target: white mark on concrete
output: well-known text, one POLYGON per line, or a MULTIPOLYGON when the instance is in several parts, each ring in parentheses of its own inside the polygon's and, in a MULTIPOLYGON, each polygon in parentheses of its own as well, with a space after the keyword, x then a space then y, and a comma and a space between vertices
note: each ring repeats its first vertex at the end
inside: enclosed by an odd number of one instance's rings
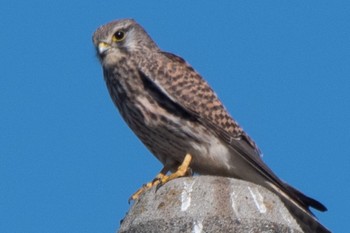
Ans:
POLYGON ((184 184, 184 188, 181 195, 181 203, 182 201, 181 207, 181 211, 186 211, 189 207, 191 203, 191 198, 192 188, 195 182, 186 182, 185 180, 184 184))
POLYGON ((260 213, 266 213, 266 207, 263 202, 264 200, 263 196, 260 193, 256 188, 254 193, 253 190, 249 187, 248 186, 249 191, 253 198, 255 204, 260 213))
POLYGON ((202 233, 203 227, 202 222, 204 221, 202 220, 198 220, 194 222, 193 225, 192 233, 202 233))
POLYGON ((237 209, 235 201, 236 197, 236 194, 233 192, 230 193, 230 198, 233 211, 238 219, 238 214, 239 216, 237 209))

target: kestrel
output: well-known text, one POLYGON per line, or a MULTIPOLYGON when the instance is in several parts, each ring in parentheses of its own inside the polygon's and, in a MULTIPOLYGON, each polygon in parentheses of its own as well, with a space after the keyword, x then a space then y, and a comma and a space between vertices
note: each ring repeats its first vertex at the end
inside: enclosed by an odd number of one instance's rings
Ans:
POLYGON ((145 145, 164 166, 156 178, 133 195, 131 199, 136 199, 146 189, 154 185, 162 184, 174 178, 191 174, 192 171, 199 174, 233 177, 258 184, 277 194, 296 218, 305 232, 331 232, 322 225, 315 218, 308 207, 312 207, 321 211, 326 211, 326 207, 318 201, 307 196, 279 179, 266 164, 262 161, 258 147, 230 115, 209 85, 185 60, 173 54, 162 51, 139 24, 131 19, 124 19, 111 22, 98 28, 93 36, 93 42, 103 69, 104 78, 111 97, 118 110, 128 125, 145 145))

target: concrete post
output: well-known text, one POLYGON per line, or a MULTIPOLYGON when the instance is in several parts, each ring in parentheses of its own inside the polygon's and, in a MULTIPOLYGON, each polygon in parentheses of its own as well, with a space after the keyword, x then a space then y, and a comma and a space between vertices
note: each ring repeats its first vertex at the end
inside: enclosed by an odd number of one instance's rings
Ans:
POLYGON ((220 232, 229 233, 245 233, 250 232, 259 233, 288 232, 301 233, 302 230, 277 196, 266 189, 260 186, 247 182, 231 178, 208 176, 196 176, 192 177, 179 178, 169 182, 162 186, 158 190, 154 187, 141 196, 133 205, 124 219, 118 232, 123 233, 159 232, 160 233, 216 233, 220 232))

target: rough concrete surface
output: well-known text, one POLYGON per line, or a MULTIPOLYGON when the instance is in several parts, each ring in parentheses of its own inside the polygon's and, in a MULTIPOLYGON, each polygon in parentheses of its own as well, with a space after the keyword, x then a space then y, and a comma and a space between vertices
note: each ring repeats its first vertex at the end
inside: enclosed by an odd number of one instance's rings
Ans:
POLYGON ((266 189, 260 186, 247 182, 231 178, 208 176, 193 176, 195 177, 178 178, 158 188, 154 187, 143 194, 132 206, 123 221, 118 232, 121 233, 138 233, 145 232, 174 233, 178 232, 185 233, 210 233, 225 232, 229 233, 233 232, 238 233, 254 232, 258 233, 289 232, 297 233, 302 231, 294 219, 277 196, 266 189))

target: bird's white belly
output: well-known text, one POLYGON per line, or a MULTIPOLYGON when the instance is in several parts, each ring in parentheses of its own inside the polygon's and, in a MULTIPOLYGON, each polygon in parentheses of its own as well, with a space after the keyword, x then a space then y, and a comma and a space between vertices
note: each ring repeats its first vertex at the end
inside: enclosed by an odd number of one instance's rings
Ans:
POLYGON ((235 164, 231 162, 233 157, 232 158, 231 150, 219 139, 212 134, 208 134, 208 132, 205 133, 200 143, 194 141, 190 142, 190 147, 191 149, 188 153, 192 154, 193 159, 191 164, 191 168, 197 173, 201 174, 216 175, 220 175, 229 176, 235 168, 235 164))

